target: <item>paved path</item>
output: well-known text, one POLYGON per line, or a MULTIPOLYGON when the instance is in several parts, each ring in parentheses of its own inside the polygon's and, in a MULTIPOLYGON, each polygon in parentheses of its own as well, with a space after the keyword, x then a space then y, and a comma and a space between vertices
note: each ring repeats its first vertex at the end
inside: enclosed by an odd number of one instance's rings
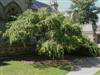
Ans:
POLYGON ((91 57, 89 58, 84 58, 78 59, 73 61, 72 65, 73 65, 72 71, 67 74, 68 75, 94 75, 95 72, 100 69, 100 57, 96 58, 98 57, 92 57, 94 58, 91 57))

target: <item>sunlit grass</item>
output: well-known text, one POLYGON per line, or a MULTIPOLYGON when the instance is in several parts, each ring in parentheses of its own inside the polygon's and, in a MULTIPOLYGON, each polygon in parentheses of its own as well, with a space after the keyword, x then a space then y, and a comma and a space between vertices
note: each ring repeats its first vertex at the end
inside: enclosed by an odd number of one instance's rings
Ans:
POLYGON ((0 75, 66 75, 67 74, 71 67, 69 64, 61 65, 53 65, 39 64, 33 64, 25 63, 18 61, 9 61, 7 62, 2 62, 6 65, 0 65, 0 75))
POLYGON ((96 72, 95 75, 100 75, 100 70, 96 72))

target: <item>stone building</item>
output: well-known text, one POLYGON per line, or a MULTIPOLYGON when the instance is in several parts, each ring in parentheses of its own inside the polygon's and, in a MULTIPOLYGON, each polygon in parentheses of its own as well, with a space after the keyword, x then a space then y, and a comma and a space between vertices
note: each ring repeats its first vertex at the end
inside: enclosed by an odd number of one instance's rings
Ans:
MULTIPOLYGON (((50 6, 44 3, 40 2, 36 0, 0 0, 0 30, 1 32, 3 28, 4 29, 6 24, 4 24, 8 21, 10 20, 8 19, 12 19, 12 16, 17 16, 26 10, 30 8, 34 10, 32 11, 37 11, 39 9, 43 7, 47 8, 51 10, 50 6)), ((34 51, 32 50, 34 49, 33 46, 29 46, 26 48, 25 46, 25 48, 20 46, 16 47, 13 47, 9 48, 8 45, 8 40, 7 42, 6 37, 2 36, 4 37, 0 37, 0 56, 14 55, 18 55, 18 53, 21 54, 26 54, 34 51)), ((34 37, 30 38, 29 42, 28 43, 28 44, 33 45, 35 43, 36 39, 37 38, 34 37)))
POLYGON ((19 14, 26 10, 26 9, 31 8, 35 10, 37 10, 41 8, 42 7, 46 7, 51 10, 50 6, 46 4, 39 2, 35 0, 0 0, 0 23, 3 21, 7 20, 9 17, 18 15, 19 14))
POLYGON ((0 21, 3 21, 10 17, 12 15, 17 15, 29 8, 32 6, 30 6, 32 2, 32 0, 0 0, 0 21))
POLYGON ((82 32, 83 36, 84 36, 92 41, 98 43, 96 44, 100 44, 100 25, 98 25, 96 26, 96 30, 94 34, 92 23, 88 23, 90 24, 86 24, 82 25, 82 32))

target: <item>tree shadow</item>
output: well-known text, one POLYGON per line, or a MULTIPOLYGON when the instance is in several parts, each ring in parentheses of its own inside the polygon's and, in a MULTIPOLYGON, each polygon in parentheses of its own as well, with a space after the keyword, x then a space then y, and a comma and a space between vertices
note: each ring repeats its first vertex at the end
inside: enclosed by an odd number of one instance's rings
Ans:
POLYGON ((86 58, 74 59, 72 62, 72 70, 70 71, 78 71, 82 69, 83 68, 92 68, 93 67, 100 68, 100 57, 84 57, 86 58))
POLYGON ((56 68, 62 70, 70 71, 71 70, 71 66, 68 60, 62 59, 64 60, 57 59, 53 60, 48 58, 49 57, 42 56, 44 57, 40 56, 34 56, 36 57, 32 56, 20 56, 14 57, 15 56, 11 57, 6 57, 0 58, 0 66, 5 66, 12 65, 6 62, 13 61, 18 61, 24 63, 29 64, 38 69, 41 70, 51 68, 49 67, 56 68))
POLYGON ((0 59, 0 66, 4 66, 11 65, 5 62, 8 61, 18 61, 31 64, 32 66, 36 68, 41 70, 42 69, 46 69, 50 67, 53 67, 58 68, 62 70, 70 70, 71 68, 71 71, 78 71, 82 69, 83 68, 90 68, 95 67, 99 68, 100 66, 100 57, 80 57, 76 56, 78 57, 74 56, 66 56, 64 59, 60 60, 62 59, 58 59, 52 60, 45 56, 41 57, 43 56, 19 56, 11 58, 8 58, 4 59, 6 58, 0 59))
POLYGON ((60 65, 56 64, 35 64, 34 67, 40 70, 47 69, 52 67, 53 68, 58 68, 58 69, 70 71, 71 69, 71 65, 69 64, 60 64, 62 65, 58 64, 60 65))
POLYGON ((0 68, 2 66, 6 66, 11 65, 5 62, 0 61, 0 68))

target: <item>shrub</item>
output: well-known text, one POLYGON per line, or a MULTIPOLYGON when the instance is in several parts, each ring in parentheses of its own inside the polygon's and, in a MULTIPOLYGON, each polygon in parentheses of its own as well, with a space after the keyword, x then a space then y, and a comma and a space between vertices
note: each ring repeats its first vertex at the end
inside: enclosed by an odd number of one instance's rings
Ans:
POLYGON ((53 40, 49 40, 43 43, 42 44, 39 50, 40 55, 42 53, 43 53, 49 56, 50 57, 54 58, 53 59, 57 57, 60 58, 62 57, 63 59, 64 51, 64 50, 62 46, 53 40))
MULTIPOLYGON (((26 39, 30 37, 33 30, 31 29, 33 29, 33 25, 35 22, 33 24, 32 20, 35 18, 36 19, 36 15, 32 15, 35 14, 31 11, 26 11, 26 12, 22 14, 22 15, 18 17, 16 21, 11 22, 7 24, 7 28, 5 34, 4 35, 9 38, 9 41, 11 45, 16 42, 19 42, 24 44, 26 39), (26 19, 26 17, 27 17, 27 18, 26 19)), ((36 21, 37 20, 35 20, 35 21, 36 21)))
POLYGON ((33 12, 32 10, 28 10, 18 17, 16 21, 11 22, 7 24, 7 28, 4 34, 8 39, 9 43, 12 45, 16 43, 22 43, 24 46, 27 42, 26 41, 30 39, 30 38, 34 36, 34 38, 35 36, 37 40, 36 43, 36 50, 37 50, 39 54, 45 54, 53 58, 53 59, 57 57, 59 57, 59 58, 64 56, 64 54, 66 51, 70 53, 73 51, 77 50, 77 49, 82 47, 87 48, 91 51, 96 53, 97 49, 96 45, 93 44, 95 43, 92 43, 88 40, 82 37, 80 28, 80 24, 76 23, 73 23, 62 15, 62 14, 55 12, 47 13, 49 12, 45 9, 42 9, 37 12, 33 12))
MULTIPOLYGON (((96 43, 92 42, 91 41, 87 39, 82 37, 82 41, 80 47, 79 48, 83 48, 85 51, 85 48, 87 52, 83 51, 83 54, 87 56, 99 56, 100 54, 100 49, 97 45, 96 43), (88 54, 87 55, 87 53, 88 53, 88 54)), ((82 54, 81 52, 80 54, 82 54)), ((81 50, 82 49, 80 49, 80 50, 81 50)))

